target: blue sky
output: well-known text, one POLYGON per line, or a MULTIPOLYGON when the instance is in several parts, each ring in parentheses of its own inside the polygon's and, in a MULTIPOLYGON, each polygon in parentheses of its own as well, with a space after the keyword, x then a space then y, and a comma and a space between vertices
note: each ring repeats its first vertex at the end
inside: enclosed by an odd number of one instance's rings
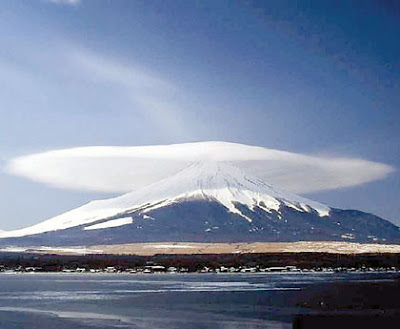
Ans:
MULTIPOLYGON (((230 141, 314 155, 357 157, 400 167, 400 7, 375 1, 192 1, 4 0, 0 9, 0 170, 12 157, 58 148, 98 145, 148 145, 210 140, 230 141)), ((112 195, 57 189, 0 171, 0 229, 20 228, 58 214, 95 198, 112 195)), ((375 213, 400 225, 400 175, 397 171, 385 179, 354 187, 310 194, 306 197, 340 208, 354 208, 375 213)))

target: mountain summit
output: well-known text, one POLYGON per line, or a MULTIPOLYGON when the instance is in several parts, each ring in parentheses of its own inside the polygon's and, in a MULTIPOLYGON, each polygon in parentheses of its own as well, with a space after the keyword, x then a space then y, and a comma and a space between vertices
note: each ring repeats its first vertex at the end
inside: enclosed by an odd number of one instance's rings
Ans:
POLYGON ((116 198, 94 201, 50 219, 23 229, 0 233, 0 244, 7 244, 64 245, 176 241, 207 242, 293 241, 312 240, 400 243, 400 229, 393 224, 376 216, 358 211, 334 209, 320 203, 283 191, 244 173, 233 163, 221 161, 200 161, 192 163, 184 169, 169 177, 116 198))

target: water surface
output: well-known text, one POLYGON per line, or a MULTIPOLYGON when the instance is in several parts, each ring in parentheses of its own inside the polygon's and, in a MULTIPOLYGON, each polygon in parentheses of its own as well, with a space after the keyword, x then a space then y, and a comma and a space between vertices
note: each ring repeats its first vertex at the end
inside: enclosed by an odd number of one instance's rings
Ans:
POLYGON ((164 274, 160 275, 84 274, 0 274, 0 328, 29 328, 56 329, 73 328, 153 328, 162 329, 185 328, 189 329, 214 328, 292 328, 293 315, 310 311, 301 300, 303 293, 311 288, 318 293, 333 284, 346 283, 360 284, 364 282, 382 283, 394 281, 395 274, 346 274, 308 273, 266 274, 164 274))

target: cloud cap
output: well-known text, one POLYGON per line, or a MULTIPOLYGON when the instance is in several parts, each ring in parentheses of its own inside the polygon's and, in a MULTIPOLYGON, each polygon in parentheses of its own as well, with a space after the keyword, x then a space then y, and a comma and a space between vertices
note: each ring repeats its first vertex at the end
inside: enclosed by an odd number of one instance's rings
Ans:
POLYGON ((393 172, 394 168, 386 164, 353 158, 327 157, 314 156, 234 143, 222 142, 199 142, 179 144, 150 146, 105 146, 83 147, 56 150, 13 158, 8 164, 7 171, 13 174, 60 188, 106 192, 129 192, 151 184, 175 174, 194 162, 207 161, 221 161, 228 162, 240 168, 244 173, 291 192, 298 193, 309 193, 319 191, 359 185, 383 178, 393 172))

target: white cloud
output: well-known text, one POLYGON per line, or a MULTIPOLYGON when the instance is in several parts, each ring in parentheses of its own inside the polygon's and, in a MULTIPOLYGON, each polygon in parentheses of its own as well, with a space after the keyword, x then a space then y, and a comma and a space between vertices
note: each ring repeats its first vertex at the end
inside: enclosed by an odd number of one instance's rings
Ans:
POLYGON ((191 163, 201 161, 226 161, 232 163, 249 175, 254 176, 278 187, 296 193, 307 193, 359 185, 383 178, 393 172, 394 168, 386 164, 351 158, 325 157, 313 156, 233 143, 217 142, 201 142, 158 146, 143 146, 121 147, 112 146, 92 147, 85 147, 57 150, 14 158, 8 164, 8 172, 20 176, 61 188, 107 192, 128 192, 150 184, 174 174, 183 169, 191 163))
POLYGON ((173 131, 175 136, 183 136, 187 135, 186 127, 182 120, 182 106, 176 96, 179 93, 177 88, 169 81, 154 72, 148 70, 141 66, 104 56, 81 48, 71 47, 65 55, 67 59, 78 73, 80 77, 99 85, 106 85, 110 87, 117 87, 119 91, 123 96, 127 104, 133 111, 137 111, 149 117, 159 128, 164 130, 167 126, 168 131, 173 131))
POLYGON ((79 5, 81 2, 81 0, 47 0, 50 2, 54 4, 63 5, 79 5))
MULTIPOLYGON (((176 138, 190 138, 193 134, 185 120, 185 110, 188 102, 184 99, 185 92, 160 74, 130 59, 125 61, 113 56, 102 55, 76 44, 67 42, 54 42, 54 47, 42 53, 30 50, 24 52, 31 54, 23 60, 24 65, 19 65, 0 59, 0 84, 11 91, 7 91, 8 98, 1 99, 0 103, 7 101, 15 101, 10 96, 12 92, 18 95, 17 100, 26 99, 43 112, 50 111, 50 107, 60 106, 65 112, 66 103, 80 108, 81 112, 107 111, 112 116, 121 116, 127 121, 136 122, 141 119, 148 129, 166 136, 176 138), (65 102, 65 97, 72 98, 65 102)), ((3 104, 0 111, 6 111, 8 107, 3 104)))

